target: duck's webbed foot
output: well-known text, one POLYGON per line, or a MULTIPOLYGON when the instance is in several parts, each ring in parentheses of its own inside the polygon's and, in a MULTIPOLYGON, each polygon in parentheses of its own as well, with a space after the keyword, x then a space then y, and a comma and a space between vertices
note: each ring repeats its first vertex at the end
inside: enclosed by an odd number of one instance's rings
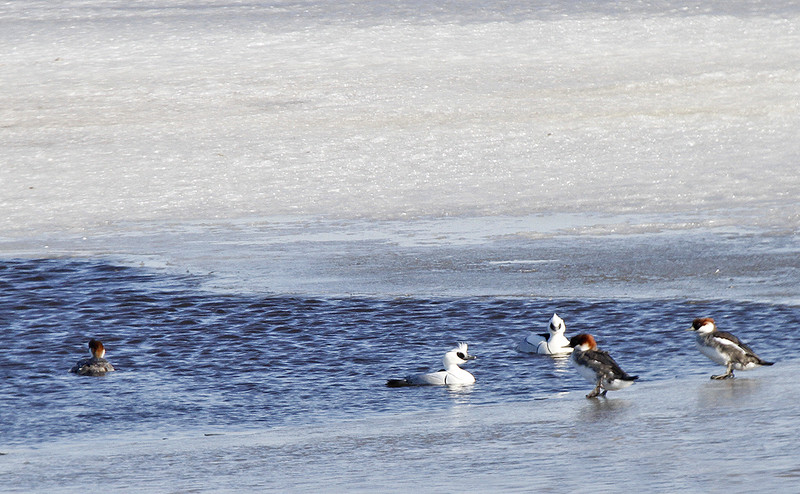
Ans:
POLYGON ((733 373, 725 373, 727 374, 717 375, 713 375, 712 374, 711 379, 716 380, 722 380, 734 377, 733 373))
MULTIPOLYGON (((601 394, 601 386, 597 385, 590 393, 586 395, 586 398, 594 398, 601 394)), ((604 395, 606 390, 602 390, 602 395, 604 395)))
POLYGON ((721 380, 725 379, 732 378, 734 377, 732 365, 730 363, 727 367, 726 372, 725 374, 717 375, 713 375, 712 374, 711 379, 716 380, 721 380))

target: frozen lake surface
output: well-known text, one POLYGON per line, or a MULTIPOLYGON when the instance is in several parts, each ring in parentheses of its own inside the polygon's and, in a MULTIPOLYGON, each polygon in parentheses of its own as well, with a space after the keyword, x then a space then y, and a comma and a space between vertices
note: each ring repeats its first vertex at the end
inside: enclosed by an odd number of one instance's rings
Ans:
POLYGON ((395 491, 422 490, 720 492, 754 490, 791 491, 798 482, 796 342, 800 328, 800 8, 796 2, 425 1, 206 1, 34 0, 0 4, 0 325, 0 486, 9 491, 84 491, 91 478, 113 491, 395 491), (530 331, 542 331, 554 311, 564 317, 569 333, 589 331, 642 381, 603 400, 585 400, 590 387, 563 361, 517 354, 513 346, 530 331), (697 316, 712 316, 776 364, 718 383, 707 378, 719 369, 696 351, 684 329, 697 316), (442 355, 457 340, 466 340, 479 359, 470 368, 479 381, 470 389, 388 389, 384 379, 437 368, 442 355), (92 337, 102 338, 117 372, 98 380, 66 374, 92 337))
POLYGON ((699 218, 698 226, 753 226, 796 232, 800 111, 800 32, 796 2, 581 2, 411 2, 357 1, 244 2, 98 1, 13 1, 0 7, 0 41, 4 47, 0 125, 3 153, 0 231, 27 237, 34 231, 92 232, 96 227, 117 222, 310 215, 328 218, 394 218, 517 216, 556 212, 677 214, 661 221, 682 225, 699 218))

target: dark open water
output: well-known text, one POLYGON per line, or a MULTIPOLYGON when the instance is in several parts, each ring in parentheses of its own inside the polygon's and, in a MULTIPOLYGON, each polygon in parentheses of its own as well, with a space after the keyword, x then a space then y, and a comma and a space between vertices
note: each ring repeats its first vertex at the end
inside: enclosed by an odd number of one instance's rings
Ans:
POLYGON ((628 372, 640 375, 642 383, 696 375, 699 381, 720 370, 694 348, 692 335, 683 331, 695 316, 715 316, 719 327, 737 334, 767 360, 796 359, 796 342, 800 334, 800 308, 794 306, 718 301, 633 300, 569 300, 474 298, 429 299, 409 298, 317 298, 245 294, 219 294, 200 288, 201 278, 179 277, 98 260, 4 260, 0 265, 0 409, 3 448, 96 436, 182 432, 243 431, 392 413, 447 409, 457 405, 509 404, 547 398, 565 392, 591 389, 564 360, 519 354, 513 348, 530 330, 543 331, 554 311, 566 320, 568 335, 591 331, 628 372), (474 386, 459 391, 440 388, 389 389, 384 386, 385 379, 439 368, 443 353, 460 340, 470 343, 470 351, 480 357, 468 367, 478 379, 474 386), (78 377, 67 372, 77 360, 88 355, 86 344, 92 336, 105 342, 107 357, 119 371, 100 378, 78 377))

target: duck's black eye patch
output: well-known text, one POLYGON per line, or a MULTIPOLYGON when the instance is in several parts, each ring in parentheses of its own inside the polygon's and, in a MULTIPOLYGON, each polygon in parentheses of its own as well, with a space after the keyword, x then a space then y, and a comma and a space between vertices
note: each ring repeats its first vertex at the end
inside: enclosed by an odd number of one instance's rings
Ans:
POLYGON ((555 330, 556 328, 556 327, 552 322, 550 325, 550 329, 551 329, 555 330))
POLYGON ((457 355, 460 359, 465 360, 466 360, 466 357, 464 353, 460 352, 458 352, 457 355))

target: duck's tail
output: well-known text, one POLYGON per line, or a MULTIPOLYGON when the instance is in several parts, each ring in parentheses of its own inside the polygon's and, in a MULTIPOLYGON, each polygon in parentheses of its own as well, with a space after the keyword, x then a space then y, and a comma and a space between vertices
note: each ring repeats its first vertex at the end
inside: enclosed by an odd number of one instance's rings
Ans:
POLYGON ((387 380, 386 385, 388 387, 401 387, 410 386, 413 384, 410 382, 405 378, 403 379, 391 379, 387 380))

